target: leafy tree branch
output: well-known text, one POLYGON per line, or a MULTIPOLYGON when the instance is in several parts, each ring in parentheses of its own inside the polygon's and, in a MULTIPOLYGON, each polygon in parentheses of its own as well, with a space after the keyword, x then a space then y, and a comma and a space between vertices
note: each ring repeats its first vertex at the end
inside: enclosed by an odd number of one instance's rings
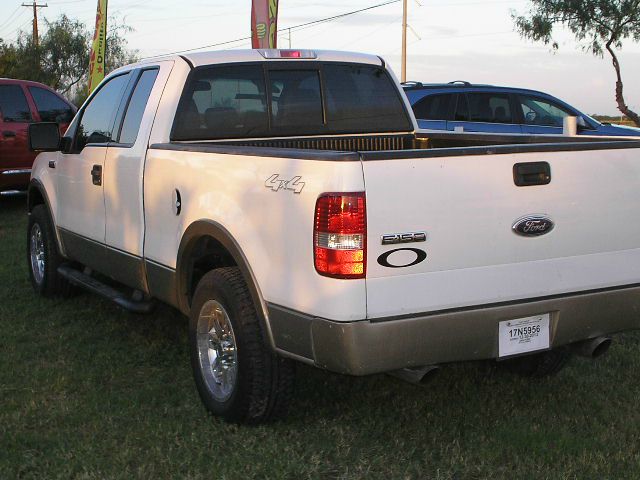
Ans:
POLYGON ((558 43, 552 39, 554 26, 562 25, 571 31, 584 50, 598 56, 603 56, 605 51, 610 55, 616 75, 615 98, 619 110, 640 127, 640 116, 629 108, 624 98, 621 67, 616 51, 621 49, 623 40, 640 41, 640 0, 531 0, 531 8, 526 16, 511 12, 517 30, 522 37, 547 45, 551 44, 554 50, 559 48, 558 43))

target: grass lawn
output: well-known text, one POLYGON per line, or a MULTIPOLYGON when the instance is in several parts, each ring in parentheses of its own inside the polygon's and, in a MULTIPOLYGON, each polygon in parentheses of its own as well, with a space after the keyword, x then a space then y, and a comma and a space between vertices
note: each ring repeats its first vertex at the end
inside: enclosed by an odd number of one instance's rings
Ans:
POLYGON ((385 375, 357 378, 335 375, 305 366, 298 368, 296 394, 287 421, 253 428, 228 425, 206 414, 195 391, 188 360, 186 319, 166 307, 149 316, 134 316, 89 293, 68 300, 37 298, 28 282, 25 255, 26 198, 0 198, 0 479, 27 478, 198 478, 221 479, 268 478, 296 479, 303 478, 538 479, 587 479, 640 478, 640 334, 632 333, 616 337, 608 355, 596 361, 576 358, 556 377, 532 381, 505 372, 485 362, 446 366, 425 388, 416 387, 385 375))

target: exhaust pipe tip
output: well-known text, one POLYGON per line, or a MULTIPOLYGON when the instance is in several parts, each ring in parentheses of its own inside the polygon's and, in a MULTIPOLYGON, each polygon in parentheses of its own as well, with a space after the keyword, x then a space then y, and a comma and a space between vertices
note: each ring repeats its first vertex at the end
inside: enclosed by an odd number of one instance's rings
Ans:
POLYGON ((606 336, 602 336, 580 342, 575 345, 576 352, 581 355, 593 359, 598 358, 606 353, 611 345, 612 341, 611 337, 606 336))

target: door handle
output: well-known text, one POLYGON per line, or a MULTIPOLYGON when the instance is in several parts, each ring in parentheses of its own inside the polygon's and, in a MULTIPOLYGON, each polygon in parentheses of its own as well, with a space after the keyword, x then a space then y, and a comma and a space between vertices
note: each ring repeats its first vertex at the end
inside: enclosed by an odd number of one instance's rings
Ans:
POLYGON ((513 166, 513 175, 515 186, 524 186, 545 185, 551 183, 551 170, 548 162, 528 162, 526 163, 518 163, 513 166))
POLYGON ((16 137, 16 132, 14 131, 5 130, 7 131, 3 131, 3 136, 6 138, 12 137, 16 137))
POLYGON ((48 163, 48 167, 52 169, 55 169, 56 167, 56 161, 54 160, 50 160, 48 163))
POLYGON ((100 165, 93 165, 93 167, 91 171, 92 181, 93 184, 98 186, 102 185, 102 166, 100 165))

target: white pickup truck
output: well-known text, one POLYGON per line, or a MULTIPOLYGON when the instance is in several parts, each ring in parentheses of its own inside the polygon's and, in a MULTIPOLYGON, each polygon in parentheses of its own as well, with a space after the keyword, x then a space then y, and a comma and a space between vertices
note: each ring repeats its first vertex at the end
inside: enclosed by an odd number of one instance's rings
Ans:
POLYGON ((28 259, 33 287, 43 295, 65 294, 77 284, 104 295, 131 311, 147 312, 157 298, 190 316, 190 352, 197 388, 206 408, 230 421, 256 423, 284 414, 291 393, 295 360, 352 376, 389 371, 416 381, 434 365, 463 360, 500 359, 534 376, 558 370, 575 344, 593 356, 607 349, 608 334, 640 326, 640 222, 634 219, 640 211, 640 141, 581 138, 487 137, 420 132, 398 82, 380 57, 329 51, 256 50, 200 53, 144 61, 112 72, 82 106, 62 140, 53 124, 32 124, 30 134, 31 149, 42 151, 34 165, 29 192, 28 259))

